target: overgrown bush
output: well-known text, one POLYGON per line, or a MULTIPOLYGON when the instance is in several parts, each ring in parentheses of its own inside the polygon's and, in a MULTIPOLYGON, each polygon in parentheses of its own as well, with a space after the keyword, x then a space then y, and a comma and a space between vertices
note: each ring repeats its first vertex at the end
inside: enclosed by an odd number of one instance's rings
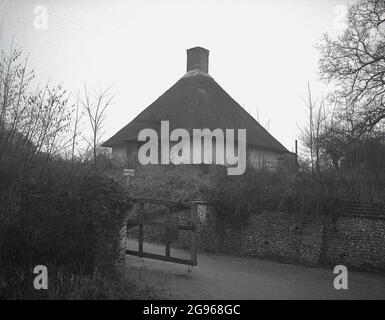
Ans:
POLYGON ((21 185, 16 188, 1 191, 0 224, 0 251, 1 271, 0 278, 3 282, 0 296, 7 297, 14 295, 13 289, 26 286, 32 287, 30 276, 35 265, 45 265, 49 267, 49 272, 54 274, 61 273, 63 279, 84 275, 87 279, 92 279, 100 273, 100 278, 103 273, 112 272, 121 252, 120 241, 120 231, 123 225, 124 218, 130 207, 128 196, 122 188, 111 179, 89 175, 74 180, 70 183, 53 185, 46 181, 36 184, 21 185))
POLYGON ((288 170, 281 168, 275 171, 267 170, 257 170, 249 167, 242 176, 227 176, 225 168, 216 166, 146 166, 138 169, 135 176, 132 180, 129 194, 133 197, 143 197, 182 201, 197 199, 209 200, 213 202, 216 208, 216 214, 215 223, 217 227, 234 228, 242 227, 247 222, 249 215, 264 211, 286 211, 296 214, 306 215, 333 214, 339 209, 343 200, 353 200, 355 196, 347 189, 352 186, 347 181, 339 179, 332 175, 324 175, 324 180, 315 182, 307 164, 302 164, 298 170, 288 170))
POLYGON ((89 96, 87 89, 85 100, 78 97, 75 102, 62 86, 43 85, 33 89, 31 80, 35 77, 34 71, 29 70, 22 50, 12 43, 9 53, 1 52, 0 57, 0 298, 115 298, 123 293, 126 298, 129 293, 116 280, 115 268, 121 253, 120 238, 124 218, 129 208, 129 199, 125 189, 111 179, 102 176, 102 170, 109 162, 103 161, 103 166, 97 166, 105 159, 104 154, 99 152, 99 144, 103 113, 112 98, 102 102, 99 98, 106 97, 106 91, 89 96), (36 265, 48 266, 49 290, 35 290, 33 286, 33 270, 36 265), (82 114, 78 105, 86 107, 93 133, 91 140, 87 140, 81 120, 82 114), (92 146, 89 152, 80 145, 85 143, 92 146))
POLYGON ((171 200, 176 201, 188 201, 198 199, 205 199, 209 195, 207 191, 215 187, 216 181, 216 177, 226 173, 225 168, 213 165, 148 165, 136 167, 135 176, 131 181, 129 190, 131 197, 154 198, 171 200))
POLYGON ((243 176, 222 176, 218 178, 215 187, 209 193, 209 197, 215 204, 217 215, 216 221, 218 226, 229 227, 241 227, 248 221, 248 217, 253 214, 257 214, 263 211, 286 211, 294 214, 309 215, 316 215, 322 213, 332 213, 339 208, 340 202, 335 200, 337 198, 332 186, 326 185, 314 185, 312 181, 311 176, 306 170, 301 170, 289 172, 263 170, 259 171, 249 168, 243 176))

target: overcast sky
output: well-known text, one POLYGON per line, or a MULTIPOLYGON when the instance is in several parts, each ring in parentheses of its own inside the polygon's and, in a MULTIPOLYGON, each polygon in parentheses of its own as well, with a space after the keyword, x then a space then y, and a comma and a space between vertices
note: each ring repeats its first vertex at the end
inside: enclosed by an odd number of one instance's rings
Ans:
POLYGON ((271 0, 229 1, 197 0, 191 1, 169 0, 112 1, 102 0, 38 0, 0 0, 0 46, 7 49, 14 34, 16 42, 29 54, 30 66, 36 70, 38 81, 44 82, 50 79, 51 83, 61 83, 70 90, 75 92, 87 82, 87 87, 107 86, 114 83, 113 90, 116 94, 115 103, 107 112, 105 140, 126 124, 177 81, 186 71, 186 48, 201 46, 210 50, 209 73, 231 96, 256 118, 259 113, 259 122, 291 151, 299 134, 298 126, 303 126, 307 120, 306 108, 300 97, 306 97, 306 81, 310 81, 314 97, 327 93, 327 87, 318 81, 318 52, 314 47, 325 31, 334 36, 341 32, 346 5, 353 2, 346 0, 271 0), (38 4, 47 9, 47 29, 35 28, 37 15, 42 12, 38 4))

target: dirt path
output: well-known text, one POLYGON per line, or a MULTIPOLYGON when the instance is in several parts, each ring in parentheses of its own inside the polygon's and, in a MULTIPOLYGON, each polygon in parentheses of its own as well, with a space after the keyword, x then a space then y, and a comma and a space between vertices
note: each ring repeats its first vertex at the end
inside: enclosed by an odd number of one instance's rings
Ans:
MULTIPOLYGON (((143 259, 131 256, 126 257, 127 270, 130 274, 130 278, 135 278, 139 285, 143 285, 153 290, 156 295, 165 299, 385 299, 385 276, 373 274, 356 272, 349 272, 348 282, 349 290, 335 290, 333 286, 334 275, 331 270, 265 261, 252 258, 242 258, 229 256, 205 254, 201 253, 198 256, 198 266, 189 274, 187 266, 150 259, 143 259)), ((163 247, 145 243, 145 251, 164 254, 163 247)), ((171 251, 171 256, 186 257, 187 252, 175 249, 171 251)), ((135 242, 130 242, 129 246, 133 249, 137 246, 135 242)))

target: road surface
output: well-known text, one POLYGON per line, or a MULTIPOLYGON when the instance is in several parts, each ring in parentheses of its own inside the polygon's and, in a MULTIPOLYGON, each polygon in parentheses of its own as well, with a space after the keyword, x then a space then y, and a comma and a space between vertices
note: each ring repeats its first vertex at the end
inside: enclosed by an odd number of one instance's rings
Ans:
MULTIPOLYGON (((184 265, 131 256, 126 257, 126 270, 130 275, 130 279, 136 279, 137 284, 144 286, 153 291, 155 295, 163 299, 314 299, 385 299, 385 275, 348 271, 348 290, 334 290, 333 282, 335 275, 332 270, 266 261, 253 258, 248 258, 198 253, 198 266, 194 267, 192 272, 188 272, 189 267, 184 265)), ((164 255, 164 247, 145 243, 143 250, 164 255)), ((188 257, 188 252, 181 250, 171 249, 171 256, 188 257)), ((128 246, 137 249, 137 244, 130 240, 128 246)))

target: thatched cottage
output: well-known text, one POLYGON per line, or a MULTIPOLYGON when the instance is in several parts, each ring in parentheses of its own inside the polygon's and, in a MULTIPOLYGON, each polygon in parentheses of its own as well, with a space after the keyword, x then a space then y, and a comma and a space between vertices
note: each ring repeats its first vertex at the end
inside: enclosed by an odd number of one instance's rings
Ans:
MULTIPOLYGON (((187 50, 187 71, 175 84, 144 110, 134 119, 115 134, 102 145, 106 147, 111 147, 113 157, 124 162, 137 159, 138 150, 144 142, 138 140, 138 135, 141 130, 150 128, 156 131, 161 138, 161 121, 169 121, 169 131, 179 128, 185 129, 192 137, 195 129, 208 129, 212 131, 219 128, 225 132, 226 129, 246 129, 246 157, 248 164, 256 168, 262 168, 266 167, 273 168, 284 158, 291 158, 293 155, 232 98, 208 73, 209 59, 209 51, 201 47, 195 47, 187 50)), ((197 141, 192 141, 187 142, 192 148, 197 141)), ((173 155, 169 154, 172 163, 173 155)), ((211 155, 213 159, 215 163, 215 155, 211 155)), ((186 157, 193 157, 190 153, 186 157)), ((235 137, 235 145, 238 139, 235 137)))

